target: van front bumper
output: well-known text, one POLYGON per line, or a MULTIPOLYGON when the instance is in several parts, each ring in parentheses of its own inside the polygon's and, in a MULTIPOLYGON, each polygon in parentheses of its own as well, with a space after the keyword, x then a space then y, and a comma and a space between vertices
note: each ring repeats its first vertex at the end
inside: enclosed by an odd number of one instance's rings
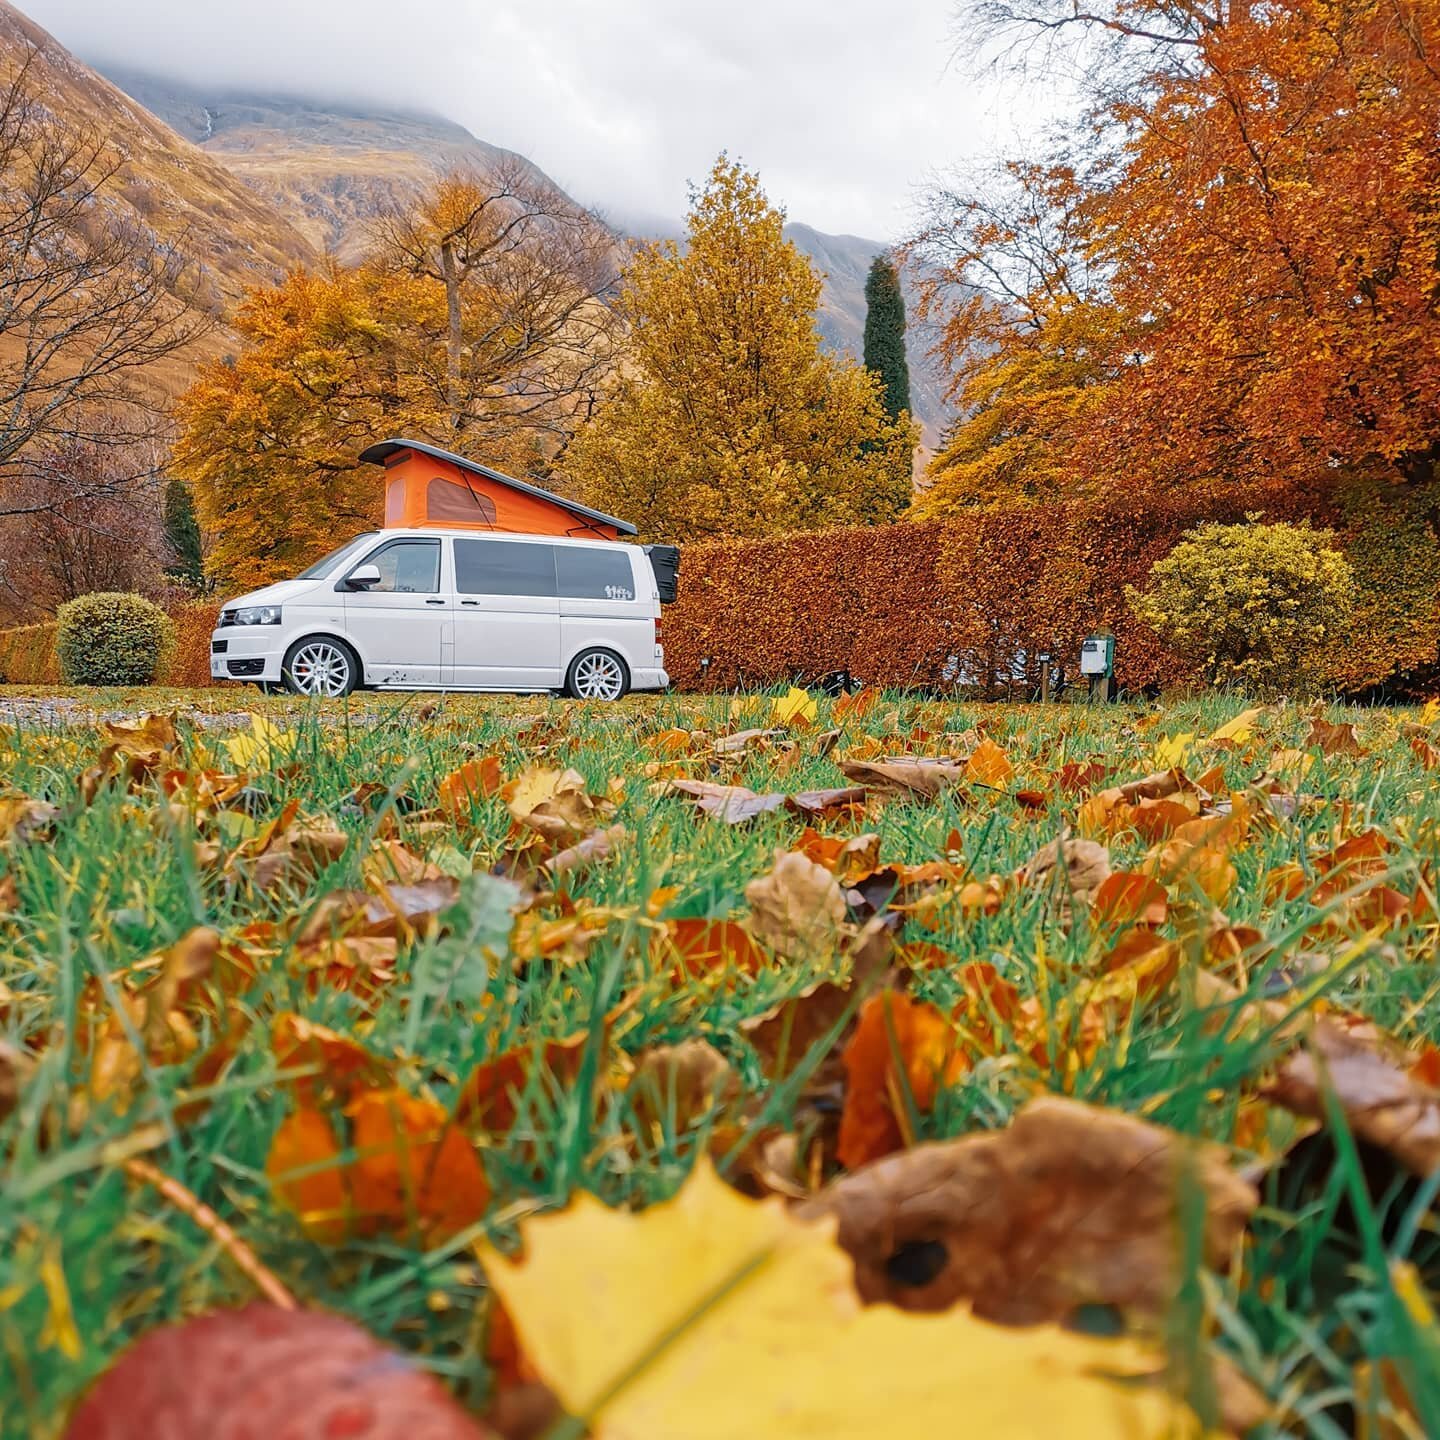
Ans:
POLYGON ((283 653, 274 648, 273 632, 277 627, 228 626, 212 632, 210 651, 210 673, 212 679, 263 682, 276 682, 280 681, 283 653), (265 630, 273 631, 271 635, 263 634, 265 630))

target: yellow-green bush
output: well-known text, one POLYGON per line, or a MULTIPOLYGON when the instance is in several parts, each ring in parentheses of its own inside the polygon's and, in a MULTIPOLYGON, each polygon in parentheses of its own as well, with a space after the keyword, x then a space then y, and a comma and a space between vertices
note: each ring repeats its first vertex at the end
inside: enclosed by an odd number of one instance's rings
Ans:
POLYGON ((1126 590, 1132 610, 1211 683, 1259 690, 1301 688, 1320 677, 1328 651, 1340 642, 1355 605, 1355 584, 1349 561, 1332 546, 1333 533, 1303 524, 1203 524, 1189 531, 1166 557, 1154 564, 1145 590, 1126 590))
POLYGON ((137 685, 153 683, 159 673, 168 649, 174 644, 174 625, 165 611, 141 595, 121 592, 96 592, 65 603, 57 613, 56 651, 63 680, 69 684, 102 685, 137 685))

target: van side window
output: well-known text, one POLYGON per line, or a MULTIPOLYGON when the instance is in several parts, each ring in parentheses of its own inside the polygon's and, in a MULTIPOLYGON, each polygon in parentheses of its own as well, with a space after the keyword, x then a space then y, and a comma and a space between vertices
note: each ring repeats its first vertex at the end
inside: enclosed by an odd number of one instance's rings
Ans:
POLYGON ((565 598, 631 601, 635 599, 635 586, 631 557, 628 551, 600 548, 557 546, 555 550, 560 597, 565 598))
POLYGON ((407 539, 394 541, 373 552, 361 562, 376 565, 381 577, 379 583, 369 588, 369 593, 385 592, 402 593, 437 593, 439 588, 440 548, 438 540, 407 539))
POLYGON ((485 594, 552 598, 556 597, 555 547, 541 543, 513 542, 486 539, 456 539, 454 543, 456 571, 456 589, 463 594, 485 594))

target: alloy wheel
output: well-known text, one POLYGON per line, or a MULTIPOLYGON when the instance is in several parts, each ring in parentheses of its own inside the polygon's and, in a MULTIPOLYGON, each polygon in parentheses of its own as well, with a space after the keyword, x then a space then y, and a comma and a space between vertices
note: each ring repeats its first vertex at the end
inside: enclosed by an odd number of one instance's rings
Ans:
POLYGON ((615 657, 601 652, 593 652, 582 657, 577 664, 574 673, 574 691, 580 698, 611 701, 619 698, 624 690, 625 679, 623 667, 615 657))
POLYGON ((291 659, 289 671, 294 687, 299 693, 315 696, 338 697, 346 694, 350 683, 350 661, 348 655, 337 645, 324 641, 312 641, 301 646, 291 659))

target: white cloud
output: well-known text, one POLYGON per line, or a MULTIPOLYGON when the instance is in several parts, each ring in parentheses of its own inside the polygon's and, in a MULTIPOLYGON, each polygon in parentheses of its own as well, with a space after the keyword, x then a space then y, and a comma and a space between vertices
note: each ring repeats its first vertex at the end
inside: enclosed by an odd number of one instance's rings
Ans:
POLYGON ((249 86, 437 111, 489 141, 526 153, 576 196, 614 211, 680 215, 687 181, 701 179, 722 147, 758 169, 772 199, 817 228, 889 239, 905 229, 917 181, 1026 127, 1007 110, 1019 97, 1000 88, 981 89, 948 62, 951 0, 499 0, 156 0, 30 0, 28 12, 63 43, 102 68, 107 59, 200 84, 249 86))

